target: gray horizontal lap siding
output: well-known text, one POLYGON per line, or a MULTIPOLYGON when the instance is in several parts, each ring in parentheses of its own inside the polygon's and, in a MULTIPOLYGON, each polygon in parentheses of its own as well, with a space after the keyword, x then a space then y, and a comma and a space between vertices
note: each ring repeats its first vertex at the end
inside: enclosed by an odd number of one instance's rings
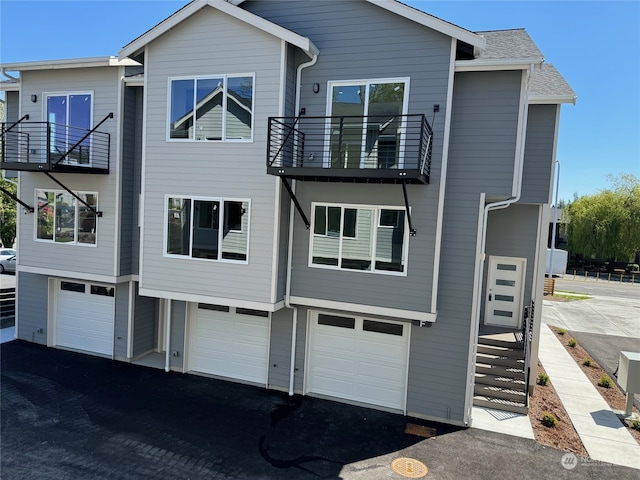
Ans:
POLYGON ((269 358, 269 364, 268 383, 270 387, 279 388, 279 389, 288 388, 289 384, 291 358, 292 312, 290 309, 282 309, 272 314, 271 323, 269 358))
POLYGON ((136 177, 136 161, 139 157, 135 147, 140 133, 137 120, 138 116, 138 104, 137 99, 141 91, 141 87, 126 87, 124 91, 123 106, 123 130, 122 149, 121 212, 120 251, 119 257, 120 263, 120 276, 138 272, 136 267, 134 270, 134 256, 137 243, 135 236, 139 235, 137 228, 137 214, 138 192, 135 185, 140 182, 136 177))
POLYGON ((549 203, 550 198, 554 157, 553 159, 556 125, 556 113, 560 105, 529 105, 523 176, 522 193, 519 202, 524 203, 535 203, 544 204, 549 203))
MULTIPOLYGON (((310 2, 268 1, 245 1, 241 7, 308 38, 316 45, 320 53, 316 64, 303 70, 301 82, 301 108, 306 108, 306 116, 325 116, 327 112, 327 81, 357 80, 410 77, 409 114, 425 114, 429 122, 433 123, 434 135, 431 183, 434 187, 439 181, 445 115, 451 44, 450 37, 418 25, 414 22, 391 13, 377 6, 362 1, 332 0, 310 2), (313 83, 320 83, 320 93, 313 93, 313 83), (433 116, 433 104, 440 104, 440 112, 433 116)), ((306 55, 298 54, 298 63, 309 61, 306 55)))
POLYGON ((16 291, 17 295, 17 337, 20 339, 42 344, 47 344, 48 308, 48 277, 40 275, 23 272, 17 273, 17 287, 16 291), (43 333, 36 333, 41 328, 43 333))
POLYGON ((133 301, 129 295, 129 282, 116 284, 115 301, 115 314, 114 337, 114 358, 119 359, 125 359, 127 355, 128 329, 129 311, 129 302, 133 301))
MULTIPOLYGON (((101 68, 35 71, 22 72, 22 114, 30 114, 30 121, 43 121, 46 107, 44 93, 93 92, 93 126, 112 111, 115 117, 106 121, 98 130, 111 134, 110 175, 70 174, 52 174, 72 191, 98 192, 98 210, 103 211, 103 216, 97 219, 97 247, 60 244, 49 242, 35 241, 35 213, 24 217, 20 223, 20 264, 25 266, 56 269, 75 272, 108 275, 114 275, 115 239, 117 206, 118 139, 117 134, 118 68, 101 68), (38 95, 38 103, 32 103, 29 99, 32 93, 38 95)), ((21 198, 36 208, 35 189, 50 189, 61 190, 61 187, 41 173, 21 172, 21 198)))
POLYGON ((271 301, 271 284, 273 249, 275 187, 277 179, 265 174, 267 117, 279 115, 281 41, 276 38, 207 7, 152 43, 146 60, 147 102, 147 118, 144 199, 144 228, 141 288, 267 302, 271 301), (168 81, 169 77, 255 73, 254 96, 254 142, 166 142, 168 81), (163 257, 165 195, 239 198, 251 200, 250 217, 249 265, 163 257), (234 45, 231 50, 220 45, 234 45))
MULTIPOLYGON (((526 258, 527 264, 525 278, 523 307, 530 303, 532 294, 533 277, 535 266, 535 258, 538 228, 539 205, 527 205, 515 204, 508 208, 490 212, 488 219, 486 244, 487 260, 489 255, 526 258)), ((488 262, 485 267, 483 283, 486 287, 488 272, 488 262)), ((481 312, 482 318, 484 318, 484 297, 481 312)), ((546 235, 547 230, 543 229, 546 235)))
MULTIPOLYGON (((305 108, 307 117, 327 115, 328 81, 397 78, 410 78, 408 114, 427 114, 428 120, 432 122, 433 105, 437 103, 441 108, 434 121, 434 141, 431 186, 409 186, 409 198, 412 209, 412 220, 419 235, 409 241, 408 277, 308 268, 309 233, 296 213, 292 292, 296 296, 420 311, 430 311, 436 218, 438 205, 438 193, 451 43, 449 37, 423 27, 366 2, 330 1, 308 2, 243 2, 242 7, 310 39, 321 50, 316 64, 303 70, 301 88, 301 108, 305 108), (319 82, 321 92, 314 94, 311 86, 319 82)), ((297 182, 297 196, 310 219, 312 201, 320 202, 404 206, 401 186, 357 185, 297 182)), ((309 61, 305 55, 298 54, 297 63, 309 61)))
POLYGON ((171 301, 171 313, 170 352, 171 356, 170 361, 171 368, 179 369, 179 370, 183 369, 184 357, 185 334, 186 326, 187 304, 186 302, 178 301, 171 301), (174 356, 174 352, 177 352, 177 356, 174 356))
POLYGON ((486 193, 488 198, 507 198, 511 196, 513 181, 513 170, 515 157, 521 85, 521 71, 508 71, 506 72, 468 72, 456 73, 454 85, 454 109, 452 113, 452 138, 450 144, 450 158, 458 157, 467 161, 450 163, 446 186, 463 186, 469 191, 486 193))
POLYGON ((468 354, 471 324, 474 315, 472 307, 474 285, 473 278, 476 262, 476 250, 482 192, 508 197, 511 192, 520 92, 520 72, 484 72, 480 73, 457 73, 455 79, 447 183, 445 195, 440 274, 438 293, 438 318, 431 328, 413 328, 411 341, 407 408, 409 412, 461 422, 464 420, 465 397, 467 388, 468 354))
MULTIPOLYGON (((389 275, 376 273, 309 267, 309 240, 312 230, 307 230, 296 211, 292 273, 292 295, 301 297, 423 312, 431 312, 432 277, 435 241, 437 190, 431 186, 409 185, 407 189, 412 209, 411 214, 413 225, 418 234, 408 240, 407 276, 389 275)), ((310 221, 312 212, 311 202, 321 202, 345 204, 404 206, 402 187, 398 185, 331 184, 310 182, 299 182, 297 196, 310 221)))
POLYGON ((150 297, 138 296, 138 285, 136 282, 133 333, 133 358, 154 350, 157 344, 158 304, 158 299, 150 297))

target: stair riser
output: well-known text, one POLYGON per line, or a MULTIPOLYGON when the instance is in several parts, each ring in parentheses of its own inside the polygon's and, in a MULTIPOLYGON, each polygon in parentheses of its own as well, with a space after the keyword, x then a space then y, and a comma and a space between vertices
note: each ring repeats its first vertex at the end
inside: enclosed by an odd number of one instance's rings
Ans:
POLYGON ((475 406, 498 410, 527 415, 528 413, 528 408, 524 406, 507 405, 482 399, 477 399, 475 397, 473 403, 475 406))
POLYGON ((503 367, 487 367, 480 365, 476 365, 476 373, 481 374, 524 380, 525 378, 525 374, 523 370, 517 371, 510 371, 503 367))
POLYGON ((510 358, 520 359, 524 358, 524 352, 521 350, 516 350, 499 348, 481 345, 477 345, 477 353, 497 356, 502 356, 510 358))
POLYGON ((508 392, 497 390, 492 390, 479 385, 474 386, 474 395, 504 400, 520 403, 524 406, 526 401, 526 396, 524 392, 520 394, 516 393, 508 392))

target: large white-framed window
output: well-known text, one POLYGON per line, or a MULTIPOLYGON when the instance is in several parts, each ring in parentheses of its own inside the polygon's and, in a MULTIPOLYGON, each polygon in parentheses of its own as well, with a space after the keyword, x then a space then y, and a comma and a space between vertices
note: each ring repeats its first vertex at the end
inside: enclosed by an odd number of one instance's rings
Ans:
POLYGON ((310 236, 309 259, 309 267, 357 271, 396 275, 406 275, 407 267, 406 262, 409 238, 409 231, 404 207, 363 205, 349 205, 313 202, 312 207, 312 220, 313 230, 310 236))
POLYGON ((251 142, 253 138, 255 73, 244 74, 173 77, 168 79, 168 114, 167 141, 196 141, 251 142))
POLYGON ((248 264, 249 231, 250 227, 250 199, 165 195, 165 230, 164 253, 167 257, 196 259, 248 264))
POLYGON ((410 81, 409 77, 340 81, 329 81, 327 91, 327 116, 331 118, 327 127, 325 142, 329 151, 325 158, 325 168, 369 168, 380 169, 403 168, 404 158, 406 123, 410 81))
MULTIPOLYGON (((97 246, 97 224, 95 212, 79 201, 71 194, 63 190, 36 189, 36 195, 37 213, 35 217, 35 240, 63 244, 69 244, 91 246, 97 246)), ((98 192, 75 192, 85 203, 97 210, 98 204, 98 192)))
POLYGON ((91 165, 91 136, 84 138, 85 134, 92 129, 93 109, 93 91, 79 91, 77 92, 45 92, 43 96, 45 100, 43 104, 45 118, 49 125, 48 150, 51 161, 55 162, 68 152, 70 148, 80 142, 73 151, 64 158, 63 163, 76 165, 87 166, 91 165))

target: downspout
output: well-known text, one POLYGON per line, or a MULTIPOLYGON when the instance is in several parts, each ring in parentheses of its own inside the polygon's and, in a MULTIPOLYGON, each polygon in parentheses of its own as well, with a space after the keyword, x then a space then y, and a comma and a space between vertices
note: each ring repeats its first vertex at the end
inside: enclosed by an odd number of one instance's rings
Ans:
POLYGON ((172 300, 168 298, 165 303, 165 319, 166 323, 165 356, 165 372, 170 372, 170 367, 171 353, 170 349, 171 345, 171 327, 172 319, 171 312, 172 300))
MULTIPOLYGON (((291 346, 290 365, 289 396, 294 396, 295 365, 296 355, 297 324, 298 322, 298 307, 292 306, 290 302, 291 282, 293 239, 293 235, 295 215, 295 208, 292 197, 290 203, 288 239, 287 262, 285 296, 285 306, 292 310, 292 329, 291 346)), ((301 81, 302 70, 312 66, 317 62, 318 54, 314 54, 311 60, 298 66, 296 74, 296 86, 295 111, 298 116, 300 111, 301 81)), ((296 183, 295 179, 292 183, 292 190, 295 195, 296 183)))
POLYGON ((469 414, 469 420, 471 420, 471 411, 473 403, 473 390, 475 370, 475 361, 477 354, 478 332, 480 319, 482 300, 482 292, 486 254, 486 239, 488 219, 488 215, 490 211, 508 208, 514 203, 518 202, 521 196, 525 146, 528 111, 528 95, 529 81, 534 64, 532 64, 527 71, 526 79, 523 81, 524 97, 522 102, 523 106, 520 119, 521 131, 519 135, 521 142, 518 153, 517 162, 514 162, 514 168, 518 168, 518 179, 516 184, 515 193, 512 189, 512 196, 508 199, 487 204, 484 208, 481 238, 481 245, 479 263, 479 274, 478 278, 476 311, 474 312, 473 333, 474 340, 471 354, 473 359, 469 373, 468 404, 469 414))

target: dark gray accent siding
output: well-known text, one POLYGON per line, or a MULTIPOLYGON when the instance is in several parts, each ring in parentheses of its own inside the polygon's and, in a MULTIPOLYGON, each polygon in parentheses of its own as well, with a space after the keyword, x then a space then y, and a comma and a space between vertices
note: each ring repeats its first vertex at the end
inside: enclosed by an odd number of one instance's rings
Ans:
POLYGON ((19 92, 13 91, 9 91, 4 94, 6 95, 5 102, 5 117, 0 121, 7 122, 15 122, 19 120, 20 107, 19 102, 19 92))
POLYGON ((172 301, 171 316, 172 316, 171 321, 170 343, 171 347, 170 356, 171 354, 170 367, 175 368, 182 369, 184 360, 185 330, 186 321, 187 303, 182 301, 177 301, 172 301), (172 352, 178 352, 178 356, 174 356, 172 352))
POLYGON ((23 272, 17 273, 16 296, 17 294, 17 338, 40 344, 47 344, 48 320, 48 277, 41 275, 23 272), (42 329, 42 333, 37 333, 38 329, 42 329))
POLYGON ((121 202, 120 251, 120 275, 138 274, 139 229, 138 224, 138 202, 140 190, 141 162, 142 97, 142 87, 126 87, 124 91, 123 120, 122 171, 121 202))
POLYGON ((303 391, 305 370, 306 352, 309 310, 306 308, 298 308, 298 319, 296 339, 295 367, 294 378, 294 389, 297 393, 301 393, 303 391))
POLYGON ((129 282, 116 284, 115 301, 115 314, 114 337, 114 358, 119 359, 125 359, 127 355, 128 327, 129 303, 131 300, 129 297, 129 282))
MULTIPOLYGON (((483 283, 483 291, 486 291, 486 283, 488 276, 488 259, 490 255, 525 258, 527 262, 524 291, 523 307, 530 303, 532 294, 538 226, 539 206, 515 204, 506 209, 491 211, 488 218, 486 244, 487 261, 485 265, 483 283)), ((481 319, 484 319, 485 297, 482 298, 481 319)))
POLYGON ((149 352, 155 350, 157 343, 158 307, 159 303, 157 298, 138 296, 138 285, 136 281, 135 288, 134 329, 133 330, 133 356, 135 357, 149 352))
POLYGON ((270 387, 285 388, 289 387, 291 341, 292 327, 292 310, 285 308, 273 313, 271 320, 268 384, 270 387))
POLYGON ((438 314, 436 322, 429 328, 413 327, 410 348, 407 412, 463 422, 466 389, 470 324, 472 317, 473 277, 475 265, 475 250, 479 219, 480 193, 468 192, 456 186, 455 175, 451 187, 447 186, 444 209, 443 240, 441 250, 441 264, 438 294, 438 314))
POLYGON ((559 105, 530 105, 528 112, 527 134, 526 138, 522 190, 520 203, 537 203, 544 204, 549 203, 554 159, 553 157, 556 126, 556 115, 559 105))
MULTIPOLYGON (((305 226, 296 211, 292 276, 292 295, 310 298, 408 310, 419 312, 430 312, 432 287, 437 209, 437 187, 430 185, 408 185, 407 189, 412 211, 412 223, 418 234, 409 240, 407 267, 407 275, 403 276, 344 270, 337 270, 309 267, 309 243, 311 232, 305 226)), ((336 184, 300 182, 297 187, 297 197, 310 220, 312 202, 326 202, 343 204, 405 206, 401 185, 336 184)))
POLYGON ((517 71, 501 72, 462 72, 455 75, 450 147, 450 159, 455 157, 456 161, 451 163, 450 168, 460 169, 447 177, 447 186, 458 185, 468 191, 485 192, 488 199, 509 198, 512 192, 518 123, 522 72, 517 71))

